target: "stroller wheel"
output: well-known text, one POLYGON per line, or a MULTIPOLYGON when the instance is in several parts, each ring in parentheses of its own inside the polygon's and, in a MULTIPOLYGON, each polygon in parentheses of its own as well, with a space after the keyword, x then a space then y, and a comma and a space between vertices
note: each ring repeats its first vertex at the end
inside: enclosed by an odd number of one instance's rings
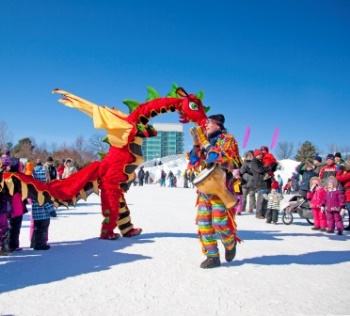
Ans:
POLYGON ((315 225, 314 224, 313 218, 306 218, 307 222, 311 225, 315 225))
POLYGON ((290 225, 293 221, 293 217, 292 213, 288 213, 284 212, 282 216, 282 220, 285 225, 290 225))

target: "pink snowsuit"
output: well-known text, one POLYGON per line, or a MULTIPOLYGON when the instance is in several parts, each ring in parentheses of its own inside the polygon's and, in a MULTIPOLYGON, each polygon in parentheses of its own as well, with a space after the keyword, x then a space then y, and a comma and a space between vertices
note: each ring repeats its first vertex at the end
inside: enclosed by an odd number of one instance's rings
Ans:
POLYGON ((325 195, 323 199, 322 205, 325 206, 326 214, 327 214, 328 230, 331 231, 335 229, 335 225, 337 228, 338 232, 342 232, 344 229, 342 218, 340 214, 340 210, 341 208, 345 208, 345 198, 344 194, 341 190, 335 189, 331 190, 327 190, 325 195))
POLYGON ((307 194, 307 198, 310 199, 310 205, 312 212, 314 220, 314 227, 317 228, 326 229, 327 227, 327 221, 325 213, 321 212, 321 208, 324 196, 325 196, 326 192, 326 191, 323 187, 319 186, 316 190, 317 191, 313 192, 309 191, 307 194))

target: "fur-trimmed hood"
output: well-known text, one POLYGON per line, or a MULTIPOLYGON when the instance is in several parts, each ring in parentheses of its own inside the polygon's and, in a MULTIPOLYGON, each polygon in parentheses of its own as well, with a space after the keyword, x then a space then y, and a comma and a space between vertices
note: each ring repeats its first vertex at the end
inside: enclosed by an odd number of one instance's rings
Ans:
POLYGON ((326 182, 327 186, 329 182, 332 182, 333 183, 333 187, 336 188, 338 187, 338 180, 335 178, 337 177, 331 176, 327 178, 326 182))
POLYGON ((310 189, 312 187, 312 183, 315 179, 317 181, 319 186, 322 186, 322 182, 320 178, 318 177, 312 177, 310 180, 310 189))

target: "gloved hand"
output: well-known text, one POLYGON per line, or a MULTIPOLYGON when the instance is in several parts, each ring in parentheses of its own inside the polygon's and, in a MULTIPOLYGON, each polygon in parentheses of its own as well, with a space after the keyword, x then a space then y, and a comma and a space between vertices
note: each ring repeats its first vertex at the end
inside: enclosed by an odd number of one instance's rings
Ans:
POLYGON ((342 208, 340 211, 340 216, 344 217, 347 211, 345 208, 342 208))
POLYGON ((191 136, 192 136, 193 142, 195 146, 199 146, 200 145, 199 138, 197 132, 197 128, 195 127, 191 127, 189 131, 191 136))
POLYGON ((207 163, 211 163, 215 161, 218 157, 219 156, 218 153, 212 152, 210 152, 207 157, 206 161, 207 163))
POLYGON ((320 209, 321 211, 322 212, 324 213, 325 211, 325 207, 323 206, 322 205, 320 209))
POLYGON ((208 140, 201 127, 199 125, 196 130, 197 130, 197 134, 199 139, 199 142, 202 147, 207 150, 211 145, 210 144, 208 140))
POLYGON ((311 192, 315 192, 316 188, 317 188, 317 184, 313 185, 310 189, 311 192))

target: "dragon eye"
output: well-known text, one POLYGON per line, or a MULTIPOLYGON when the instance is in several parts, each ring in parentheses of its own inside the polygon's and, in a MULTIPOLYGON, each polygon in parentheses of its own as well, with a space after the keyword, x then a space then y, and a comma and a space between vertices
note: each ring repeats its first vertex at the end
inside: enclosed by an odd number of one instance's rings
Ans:
POLYGON ((189 108, 192 110, 198 110, 198 108, 199 108, 197 104, 193 102, 189 102, 189 108))

